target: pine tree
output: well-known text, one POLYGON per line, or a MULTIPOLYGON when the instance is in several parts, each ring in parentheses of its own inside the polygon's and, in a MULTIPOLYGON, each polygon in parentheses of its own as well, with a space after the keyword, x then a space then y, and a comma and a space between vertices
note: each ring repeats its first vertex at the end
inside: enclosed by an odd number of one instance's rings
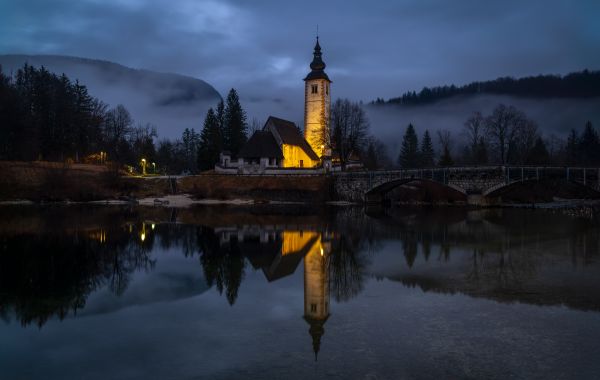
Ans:
POLYGON ((222 150, 222 137, 218 118, 213 109, 211 107, 207 112, 200 138, 198 153, 198 168, 201 170, 207 170, 212 169, 219 159, 219 155, 222 150))
POLYGON ((571 129, 567 140, 566 149, 565 147, 566 153, 566 165, 575 165, 579 164, 579 138, 577 133, 575 129, 571 129))
POLYGON ((544 141, 541 137, 537 137, 535 144, 532 149, 529 155, 527 162, 528 164, 541 165, 547 164, 549 161, 549 154, 546 145, 544 141))
POLYGON ((378 159, 374 141, 369 141, 367 149, 365 156, 364 163, 365 167, 370 170, 374 170, 378 168, 378 159))
POLYGON ((242 109, 237 92, 232 88, 227 96, 223 118, 223 129, 224 145, 225 149, 230 151, 232 155, 236 155, 245 143, 247 140, 247 128, 245 111, 242 109))
POLYGON ((221 99, 217 105, 215 116, 217 120, 219 129, 220 131, 221 137, 223 140, 224 133, 224 116, 225 108, 223 100, 222 101, 221 99))
POLYGON ((600 140, 598 135, 596 131, 593 127, 591 122, 589 120, 585 126, 584 131, 581 137, 579 144, 579 149, 581 160, 581 164, 585 166, 592 166, 598 164, 600 160, 600 140))
POLYGON ((186 128, 182 135, 182 140, 183 152, 185 159, 186 165, 186 169, 193 173, 197 168, 197 159, 198 155, 197 152, 199 145, 199 136, 192 127, 192 129, 186 128))
POLYGON ((425 167, 429 168, 435 166, 434 159, 435 154, 433 147, 431 138, 428 130, 426 130, 422 138, 420 154, 421 167, 425 167))
POLYGON ((412 124, 409 124, 403 138, 402 146, 400 155, 398 159, 399 164, 403 168, 413 168, 417 167, 419 163, 418 140, 416 133, 412 124))

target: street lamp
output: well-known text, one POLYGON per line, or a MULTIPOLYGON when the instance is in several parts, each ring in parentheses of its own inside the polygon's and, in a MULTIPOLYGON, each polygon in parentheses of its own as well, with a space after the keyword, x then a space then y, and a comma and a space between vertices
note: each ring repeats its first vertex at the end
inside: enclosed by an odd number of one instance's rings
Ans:
POLYGON ((147 159, 143 158, 141 160, 142 171, 142 175, 146 175, 146 160, 147 159))

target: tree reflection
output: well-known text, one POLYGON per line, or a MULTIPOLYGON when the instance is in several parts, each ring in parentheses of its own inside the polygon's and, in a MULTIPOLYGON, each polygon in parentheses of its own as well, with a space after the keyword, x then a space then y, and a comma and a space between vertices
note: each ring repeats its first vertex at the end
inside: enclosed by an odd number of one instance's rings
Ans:
POLYGON ((79 231, 63 235, 49 234, 33 235, 29 234, 3 237, 0 246, 0 312, 5 320, 13 312, 24 326, 34 322, 41 327, 50 317, 57 316, 60 320, 84 306, 87 296, 96 289, 107 284, 119 295, 126 289, 129 274, 140 268, 150 269, 154 263, 149 256, 149 248, 131 243, 129 235, 123 231, 114 230, 107 232, 108 238, 98 240, 90 239, 86 233, 79 231))
POLYGON ((201 255, 200 260, 206 281, 209 286, 215 285, 221 295, 224 290, 227 299, 230 305, 234 304, 237 298, 239 289, 244 276, 245 260, 240 250, 236 239, 231 239, 222 243, 212 228, 202 227, 198 229, 198 244, 201 255))
POLYGON ((364 255, 364 241, 357 235, 339 235, 331 241, 331 251, 327 258, 327 264, 329 275, 329 289, 335 300, 339 302, 347 301, 356 296, 361 292, 364 286, 364 272, 366 264, 366 259, 364 255))
MULTIPOLYGON (((452 210, 435 211, 402 209, 394 214, 375 217, 365 215, 360 209, 347 208, 300 224, 290 215, 222 215, 222 221, 205 226, 197 222, 189 224, 177 223, 177 215, 169 212, 161 216, 156 209, 145 215, 134 209, 109 213, 102 209, 96 219, 87 222, 85 212, 77 209, 73 216, 66 211, 51 210, 41 216, 32 211, 18 212, 0 219, 0 315, 7 320, 14 316, 25 326, 34 323, 41 326, 52 317, 62 319, 84 307, 89 294, 104 286, 118 296, 126 292, 136 271, 152 271, 155 264, 151 254, 154 248, 173 249, 186 257, 197 255, 207 284, 214 287, 233 305, 237 300, 249 263, 255 270, 262 270, 267 280, 271 282, 294 273, 309 254, 321 256, 319 249, 323 249, 324 275, 318 278, 326 280, 327 297, 343 303, 360 294, 368 277, 387 278, 427 290, 449 293, 459 292, 496 299, 537 303, 561 303, 580 308, 600 308, 600 304, 592 299, 599 290, 596 283, 589 284, 590 292, 574 292, 572 282, 565 280, 577 277, 577 271, 543 272, 554 265, 564 265, 564 258, 574 270, 584 269, 597 264, 600 253, 600 229, 544 213, 493 211, 453 214, 452 210), (386 241, 398 242, 402 250, 398 264, 396 255, 383 272, 374 271, 371 265, 386 241), (234 223, 240 217, 246 218, 243 225, 234 223), (73 220, 73 227, 66 220, 73 220)), ((318 319, 312 316, 312 338, 322 335, 325 317, 318 319)))

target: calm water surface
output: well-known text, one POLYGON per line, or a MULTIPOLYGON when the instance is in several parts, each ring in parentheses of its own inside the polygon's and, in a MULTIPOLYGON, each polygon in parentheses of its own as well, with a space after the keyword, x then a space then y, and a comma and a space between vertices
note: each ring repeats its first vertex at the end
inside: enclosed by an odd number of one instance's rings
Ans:
POLYGON ((413 378, 529 378, 600 379, 600 227, 543 211, 521 210, 404 209, 368 210, 357 208, 320 209, 269 206, 248 208, 213 207, 184 210, 106 207, 0 207, 0 379, 218 379, 241 378, 280 379, 332 378, 390 379, 413 378))

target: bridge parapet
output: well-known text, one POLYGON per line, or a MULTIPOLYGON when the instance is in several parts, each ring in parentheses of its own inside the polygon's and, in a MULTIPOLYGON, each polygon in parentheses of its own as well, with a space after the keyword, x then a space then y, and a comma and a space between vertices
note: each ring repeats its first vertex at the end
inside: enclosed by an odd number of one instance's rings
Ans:
POLYGON ((503 166, 482 166, 480 167, 461 167, 399 170, 379 171, 344 172, 334 174, 334 185, 336 194, 340 200, 359 202, 381 199, 386 193, 403 184, 419 181, 432 181, 456 190, 466 195, 479 195, 486 196, 501 188, 517 182, 546 179, 563 179, 572 182, 576 182, 600 191, 600 168, 543 167, 521 166, 517 167, 503 166))

